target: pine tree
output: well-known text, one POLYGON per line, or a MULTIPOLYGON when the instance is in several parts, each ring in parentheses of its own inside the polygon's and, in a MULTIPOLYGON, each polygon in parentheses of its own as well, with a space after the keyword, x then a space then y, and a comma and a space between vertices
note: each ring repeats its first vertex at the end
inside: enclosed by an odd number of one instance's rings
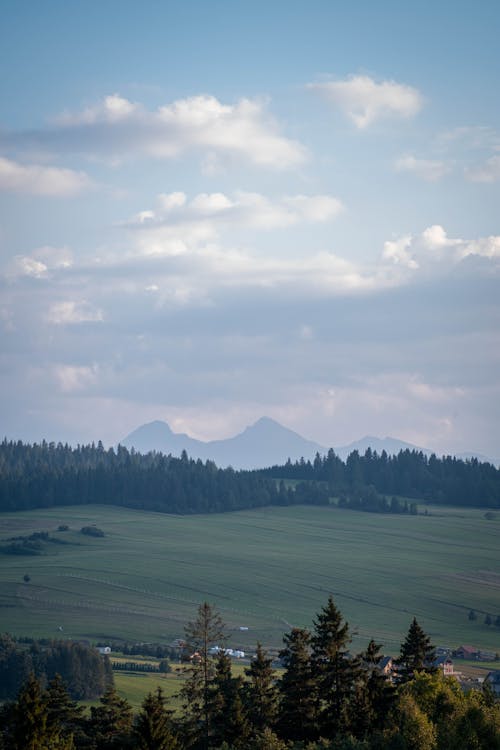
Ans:
POLYGON ((245 674, 248 680, 245 686, 245 701, 250 722, 255 732, 261 732, 265 729, 274 727, 276 720, 278 708, 278 692, 276 686, 276 676, 272 666, 272 659, 267 656, 260 643, 258 643, 255 656, 252 660, 249 667, 245 669, 245 674))
POLYGON ((250 732, 250 726, 244 710, 241 694, 243 681, 241 677, 233 677, 231 671, 231 658, 222 650, 217 659, 215 676, 210 688, 211 698, 211 727, 210 746, 219 748, 224 742, 231 748, 246 748, 250 732))
POLYGON ((11 746, 12 750, 73 750, 73 742, 71 736, 65 740, 61 735, 59 727, 49 725, 48 720, 46 696, 34 674, 31 674, 21 690, 12 712, 12 739, 11 746))
POLYGON ((319 722, 320 735, 330 739, 348 730, 351 722, 350 718, 351 706, 357 681, 360 677, 360 666, 358 660, 350 656, 346 648, 350 642, 349 627, 336 607, 332 596, 330 594, 326 606, 322 608, 314 624, 314 631, 312 639, 312 668, 318 694, 319 722))
POLYGON ((412 678, 416 672, 423 671, 431 673, 435 671, 433 664, 435 657, 435 651, 429 636, 425 633, 414 617, 405 640, 401 645, 400 656, 398 660, 399 670, 399 677, 402 682, 412 678))
POLYGON ((278 726, 280 736, 288 740, 306 740, 313 739, 316 735, 315 715, 316 701, 310 656, 310 646, 311 636, 308 630, 294 627, 291 632, 284 636, 285 647, 279 654, 285 669, 279 687, 281 696, 278 726))
POLYGON ((121 750, 131 746, 132 713, 132 709, 129 703, 118 695, 115 689, 112 687, 107 689, 100 699, 100 706, 91 706, 91 717, 90 724, 93 743, 99 750, 121 750))
POLYGON ((185 716, 185 723, 186 741, 189 747, 205 749, 209 747, 209 740, 211 732, 211 699, 210 688, 215 675, 215 654, 211 653, 213 647, 219 646, 225 642, 224 624, 218 612, 209 603, 205 602, 198 607, 197 618, 185 626, 185 650, 187 657, 190 661, 189 666, 185 669, 186 679, 180 693, 182 699, 185 716))
POLYGON ((46 694, 47 726, 56 730, 60 731, 63 736, 68 737, 70 736, 82 738, 83 734, 83 708, 70 698, 67 688, 61 676, 58 673, 49 683, 46 694))
POLYGON ((375 730, 380 730, 384 728, 388 714, 393 705, 396 698, 395 688, 379 668, 379 664, 382 657, 381 646, 371 639, 366 650, 358 656, 361 667, 361 678, 357 683, 353 702, 351 723, 355 734, 358 738, 367 738, 375 730))
POLYGON ((150 692, 143 701, 141 710, 136 720, 134 730, 137 750, 179 750, 180 746, 172 728, 172 712, 166 709, 166 700, 160 686, 155 693, 150 692))

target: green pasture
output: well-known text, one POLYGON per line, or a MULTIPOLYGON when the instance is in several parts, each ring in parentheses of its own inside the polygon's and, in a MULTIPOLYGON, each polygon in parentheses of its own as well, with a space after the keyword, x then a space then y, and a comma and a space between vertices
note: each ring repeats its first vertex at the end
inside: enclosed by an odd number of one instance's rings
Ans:
POLYGON ((167 699, 169 708, 174 709, 181 709, 181 700, 177 697, 183 682, 182 672, 174 670, 166 675, 129 672, 114 672, 114 681, 116 689, 122 696, 126 698, 136 712, 138 711, 146 695, 150 692, 156 691, 157 687, 161 687, 164 695, 167 699))
MULTIPOLYGON (((500 629, 483 624, 486 612, 495 619, 500 612, 500 520, 486 520, 481 510, 429 508, 429 516, 381 515, 318 507, 273 508, 200 516, 176 516, 103 506, 74 506, 0 515, 0 540, 42 529, 70 543, 47 545, 45 554, 33 557, 0 555, 0 629, 14 634, 87 639, 93 642, 120 638, 168 643, 183 635, 184 624, 195 616, 197 606, 206 599, 218 608, 229 628, 229 646, 250 651, 259 639, 265 647, 279 649, 283 633, 293 626, 308 626, 331 592, 354 633, 354 649, 364 647, 371 636, 384 645, 385 653, 396 653, 414 614, 436 644, 455 647, 465 643, 493 651, 500 651, 500 629), (103 539, 78 534, 81 526, 95 524, 107 534, 103 539), (468 621, 468 610, 475 609, 477 621, 468 621), (71 531, 55 531, 60 524, 68 524, 71 531)), ((117 673, 117 682, 126 677, 117 673)))
MULTIPOLYGON (((149 692, 153 692, 160 686, 170 709, 181 712, 182 702, 179 693, 185 678, 185 666, 173 663, 172 671, 166 674, 160 674, 114 671, 114 680, 115 686, 120 695, 125 698, 132 706, 137 713, 145 697, 149 692)), ((245 678, 244 669, 248 667, 249 662, 232 661, 232 675, 245 678)), ((124 657, 112 655, 111 661, 131 661, 138 662, 141 657, 124 657)), ((282 671, 279 667, 275 674, 280 675, 282 671)), ((159 660, 152 660, 148 662, 158 664, 159 660)), ((97 704, 94 700, 93 705, 97 704)))

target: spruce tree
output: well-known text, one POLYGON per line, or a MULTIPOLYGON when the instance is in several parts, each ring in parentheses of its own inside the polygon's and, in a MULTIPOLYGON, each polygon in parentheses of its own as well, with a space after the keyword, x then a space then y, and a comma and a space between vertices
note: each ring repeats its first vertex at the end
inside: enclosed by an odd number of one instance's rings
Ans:
POLYGON ((196 619, 188 623, 185 629, 185 650, 186 656, 189 660, 189 666, 185 669, 186 679, 180 693, 183 703, 185 722, 185 741, 189 747, 205 749, 209 747, 209 740, 211 732, 211 685, 215 675, 215 654, 211 652, 213 648, 222 644, 227 640, 224 631, 225 626, 218 612, 209 603, 205 602, 199 606, 196 619))
POLYGON ((245 674, 248 679, 245 688, 245 700, 249 719, 255 732, 261 732, 265 729, 274 727, 276 720, 278 708, 278 694, 276 686, 276 676, 272 666, 272 659, 267 656, 260 643, 258 643, 255 656, 252 660, 249 667, 245 669, 245 674))
POLYGON ((387 677, 379 668, 379 664, 382 657, 381 646, 371 639, 365 651, 358 656, 361 667, 361 678, 357 683, 353 702, 351 722, 354 734, 359 738, 366 738, 375 730, 382 730, 385 725, 389 712, 393 705, 396 698, 395 688, 387 677))
POLYGON ((318 693, 319 725, 320 736, 331 738, 348 731, 350 724, 351 705, 357 682, 360 677, 359 661, 348 654, 347 647, 351 640, 348 623, 343 621, 343 617, 335 605, 333 598, 330 594, 327 604, 316 617, 312 641, 312 654, 311 658, 313 675, 318 693))
POLYGON ((229 747, 246 749, 250 731, 250 726, 245 713, 241 696, 243 681, 241 677, 233 677, 231 671, 231 658, 222 650, 217 659, 215 676, 210 688, 211 698, 211 733, 209 746, 217 748, 226 743, 229 747))
POLYGON ((132 714, 132 708, 126 700, 121 698, 113 687, 107 689, 100 699, 100 705, 91 707, 90 729, 94 745, 100 750, 122 750, 131 746, 132 714))
POLYGON ((136 750, 179 750, 180 746, 172 728, 172 712, 166 709, 166 700, 160 686, 155 693, 150 692, 143 701, 140 713, 137 717, 134 728, 134 735, 136 739, 136 750))
POLYGON ((13 750, 73 750, 74 746, 71 736, 64 738, 61 733, 59 726, 49 725, 48 719, 46 695, 42 689, 39 682, 32 672, 21 690, 12 712, 11 742, 9 746, 13 750))
POLYGON ((294 627, 291 632, 284 636, 285 647, 280 653, 280 657, 284 666, 285 670, 279 684, 281 699, 278 726, 280 736, 288 740, 300 741, 313 739, 316 735, 315 714, 316 705, 315 688, 311 666, 310 653, 310 646, 311 636, 308 630, 294 627))
POLYGON ((85 721, 83 716, 84 708, 71 699, 64 681, 59 674, 57 674, 49 683, 46 693, 47 723, 48 727, 58 729, 63 737, 73 737, 76 746, 85 743, 85 721))
POLYGON ((423 630, 414 617, 405 640, 401 645, 400 656, 398 660, 399 670, 399 679, 404 682, 412 678, 416 672, 423 671, 431 673, 436 671, 433 665, 435 658, 435 651, 429 636, 423 630))

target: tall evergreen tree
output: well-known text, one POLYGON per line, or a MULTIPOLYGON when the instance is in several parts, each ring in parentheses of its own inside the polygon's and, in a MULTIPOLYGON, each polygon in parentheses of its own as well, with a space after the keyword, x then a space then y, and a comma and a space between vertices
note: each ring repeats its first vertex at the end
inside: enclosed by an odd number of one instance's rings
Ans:
POLYGON ((320 735, 330 739, 349 730, 351 707, 357 680, 361 677, 359 661, 348 654, 347 647, 351 640, 348 623, 344 621, 330 594, 326 605, 320 612, 315 620, 312 641, 312 654, 311 658, 313 675, 318 693, 319 723, 320 735))
POLYGON ((99 707, 92 706, 90 723, 93 746, 96 750, 122 750, 131 746, 132 714, 132 709, 129 703, 118 695, 115 689, 112 687, 107 689, 101 698, 99 707))
POLYGON ((260 643, 258 643, 255 656, 252 660, 249 667, 244 670, 247 680, 245 687, 245 701, 250 722, 255 732, 262 732, 267 728, 273 728, 276 722, 278 707, 278 693, 276 685, 276 675, 272 667, 272 659, 267 656, 260 643))
POLYGON ((405 640, 401 645, 400 654, 398 661, 399 669, 399 677, 402 682, 409 680, 418 672, 423 671, 431 673, 436 671, 433 665, 435 658, 435 650, 430 638, 423 630, 414 617, 405 640))
POLYGON ((313 739, 316 735, 316 697, 310 657, 310 648, 311 636, 308 630, 294 627, 289 634, 285 634, 284 639, 285 647, 280 653, 280 657, 284 666, 285 670, 279 684, 280 694, 280 710, 278 724, 279 733, 284 739, 298 741, 313 739))
POLYGON ((226 637, 224 630, 225 626, 218 612, 209 603, 205 602, 198 607, 197 618, 185 626, 186 656, 189 660, 189 666, 185 669, 186 679, 180 693, 185 714, 185 721, 186 741, 189 747, 205 749, 209 747, 209 740, 211 732, 211 687, 215 674, 215 654, 210 652, 215 647, 225 643, 226 637))
POLYGON ((34 674, 31 674, 21 690, 12 711, 11 750, 73 750, 74 747, 72 737, 64 738, 61 734, 59 725, 49 725, 46 696, 34 674))
POLYGON ((145 698, 142 704, 141 710, 135 721, 134 732, 137 750, 179 750, 180 746, 172 728, 172 712, 166 709, 166 700, 160 686, 155 693, 150 692, 145 698))
POLYGON ((371 639, 366 649, 358 657, 361 667, 361 676, 356 686, 352 709, 351 723, 354 734, 359 738, 367 738, 375 730, 382 730, 385 726, 387 718, 396 698, 396 691, 389 679, 384 675, 379 666, 382 657, 381 650, 382 646, 371 639))
POLYGON ((209 745, 217 749, 225 743, 232 748, 245 750, 250 733, 250 726, 245 713, 241 695, 243 681, 241 677, 233 677, 231 671, 231 658, 222 650, 217 658, 215 676, 210 688, 211 698, 211 733, 209 745))
POLYGON ((84 738, 83 726, 84 724, 83 714, 84 708, 70 698, 66 685, 58 673, 50 682, 47 688, 46 695, 47 727, 59 730, 62 736, 67 737, 73 737, 76 744, 84 738))

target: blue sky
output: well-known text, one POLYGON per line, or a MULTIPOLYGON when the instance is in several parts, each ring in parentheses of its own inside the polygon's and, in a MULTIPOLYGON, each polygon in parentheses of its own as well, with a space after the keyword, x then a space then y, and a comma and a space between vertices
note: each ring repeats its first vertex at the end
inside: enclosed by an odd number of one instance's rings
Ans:
POLYGON ((498 40, 499 3, 303 2, 223 2, 4 2, 0 32, 1 88, 0 133, 0 367, 3 433, 12 438, 115 442, 144 421, 166 419, 174 429, 206 440, 231 435, 265 414, 325 445, 342 445, 365 434, 392 435, 440 452, 475 450, 497 458, 500 427, 499 265, 500 123, 498 40))

